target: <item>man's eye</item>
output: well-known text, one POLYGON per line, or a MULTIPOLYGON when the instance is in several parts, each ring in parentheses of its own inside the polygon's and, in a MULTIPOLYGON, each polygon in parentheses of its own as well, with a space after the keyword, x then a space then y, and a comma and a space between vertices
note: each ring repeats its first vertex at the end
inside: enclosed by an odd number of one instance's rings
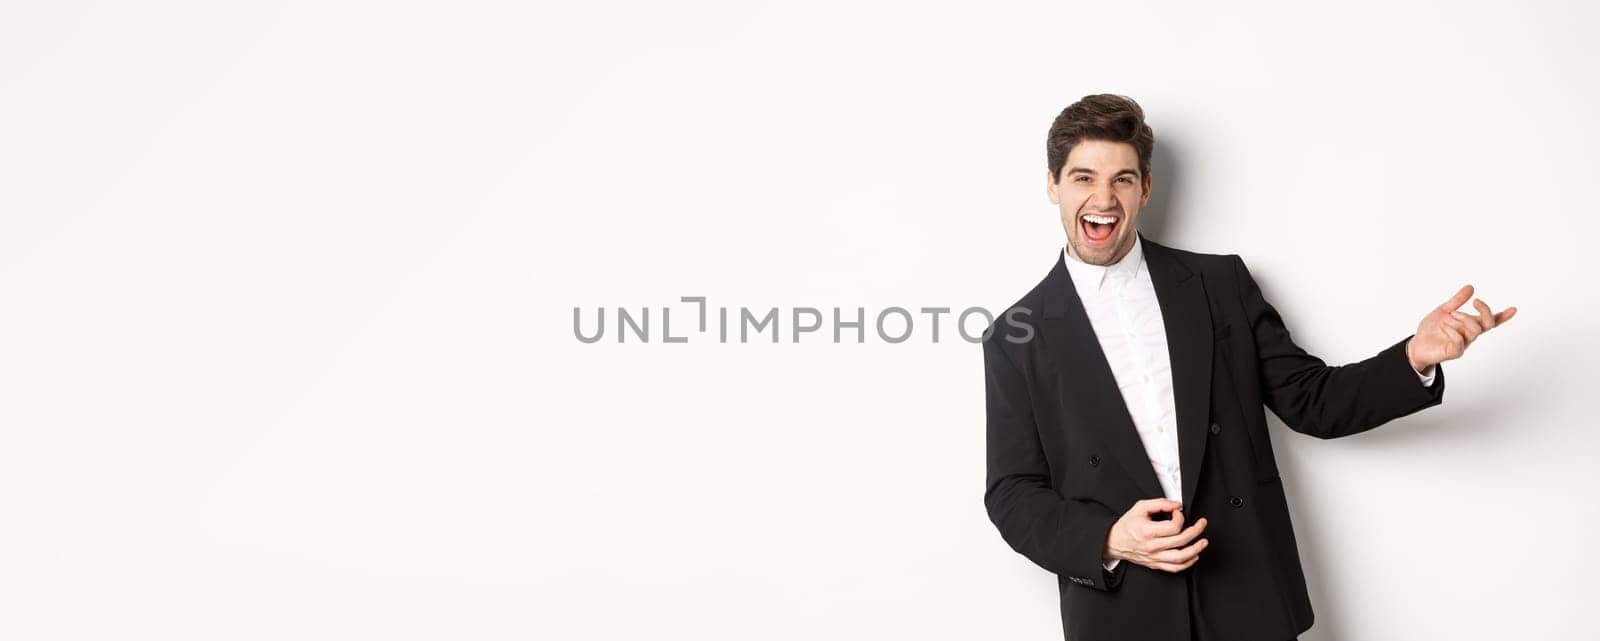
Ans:
POLYGON ((1131 179, 1128 177, 1124 176, 1119 178, 1119 182, 1127 183, 1131 184, 1131 179))
POLYGON ((1081 176, 1077 176, 1075 180, 1078 182, 1087 182, 1089 177, 1080 175, 1081 176))

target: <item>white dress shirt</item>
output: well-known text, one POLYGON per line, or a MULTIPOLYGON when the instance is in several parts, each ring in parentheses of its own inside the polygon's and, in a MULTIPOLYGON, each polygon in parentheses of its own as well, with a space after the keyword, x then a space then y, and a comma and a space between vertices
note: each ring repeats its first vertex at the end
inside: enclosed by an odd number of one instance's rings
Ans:
MULTIPOLYGON (((1140 239, 1136 236, 1132 249, 1119 262, 1106 266, 1084 263, 1062 251, 1063 260, 1107 361, 1166 498, 1176 502, 1181 500, 1181 474, 1171 367, 1163 317, 1144 258, 1140 239)), ((1419 374, 1424 385, 1432 386, 1434 369, 1426 375, 1419 374)), ((1114 559, 1103 565, 1108 570, 1113 569, 1120 560, 1114 559)))

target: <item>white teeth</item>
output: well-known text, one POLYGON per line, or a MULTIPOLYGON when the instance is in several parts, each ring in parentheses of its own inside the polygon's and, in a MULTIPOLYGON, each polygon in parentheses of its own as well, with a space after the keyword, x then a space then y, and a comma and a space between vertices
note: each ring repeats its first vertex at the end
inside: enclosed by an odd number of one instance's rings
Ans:
POLYGON ((1082 218, 1089 222, 1099 224, 1108 224, 1116 222, 1117 218, 1113 217, 1093 215, 1086 215, 1082 218))

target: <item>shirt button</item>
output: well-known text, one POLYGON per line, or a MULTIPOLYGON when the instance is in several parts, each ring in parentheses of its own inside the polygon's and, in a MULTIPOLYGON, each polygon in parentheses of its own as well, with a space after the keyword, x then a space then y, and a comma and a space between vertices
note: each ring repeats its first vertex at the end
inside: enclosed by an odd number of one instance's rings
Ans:
POLYGON ((1243 499, 1239 497, 1233 497, 1229 499, 1230 505, 1236 508, 1241 508, 1244 503, 1243 499))
POLYGON ((1220 428, 1218 424, 1212 423, 1210 426, 1210 430, 1212 434, 1217 434, 1220 432, 1220 428))
POLYGON ((1090 466, 1098 466, 1101 460, 1098 455, 1091 455, 1089 458, 1090 466))

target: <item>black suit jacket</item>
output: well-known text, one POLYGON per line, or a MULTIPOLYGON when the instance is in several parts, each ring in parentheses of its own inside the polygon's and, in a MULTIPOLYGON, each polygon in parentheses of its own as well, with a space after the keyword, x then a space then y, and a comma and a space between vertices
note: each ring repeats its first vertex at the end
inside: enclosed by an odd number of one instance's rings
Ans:
POLYGON ((986 386, 987 482, 984 500, 989 517, 1011 548, 1058 577, 1065 639, 1074 640, 1170 641, 1190 638, 1190 609, 1205 638, 1235 641, 1284 641, 1311 627, 1313 618, 1285 496, 1273 455, 1263 405, 1293 430, 1325 439, 1358 433, 1441 402, 1445 381, 1441 366, 1431 386, 1424 386, 1405 358, 1406 337, 1364 361, 1332 367, 1294 344, 1278 313, 1267 302, 1239 256, 1199 254, 1165 247, 1140 236, 1163 318, 1171 361, 1186 525, 1206 516, 1209 544, 1191 568, 1174 574, 1122 561, 1112 573, 1102 569, 1102 554, 1110 527, 1137 501, 1164 495, 1065 265, 1060 260, 1042 281, 995 322, 983 344, 986 386))

